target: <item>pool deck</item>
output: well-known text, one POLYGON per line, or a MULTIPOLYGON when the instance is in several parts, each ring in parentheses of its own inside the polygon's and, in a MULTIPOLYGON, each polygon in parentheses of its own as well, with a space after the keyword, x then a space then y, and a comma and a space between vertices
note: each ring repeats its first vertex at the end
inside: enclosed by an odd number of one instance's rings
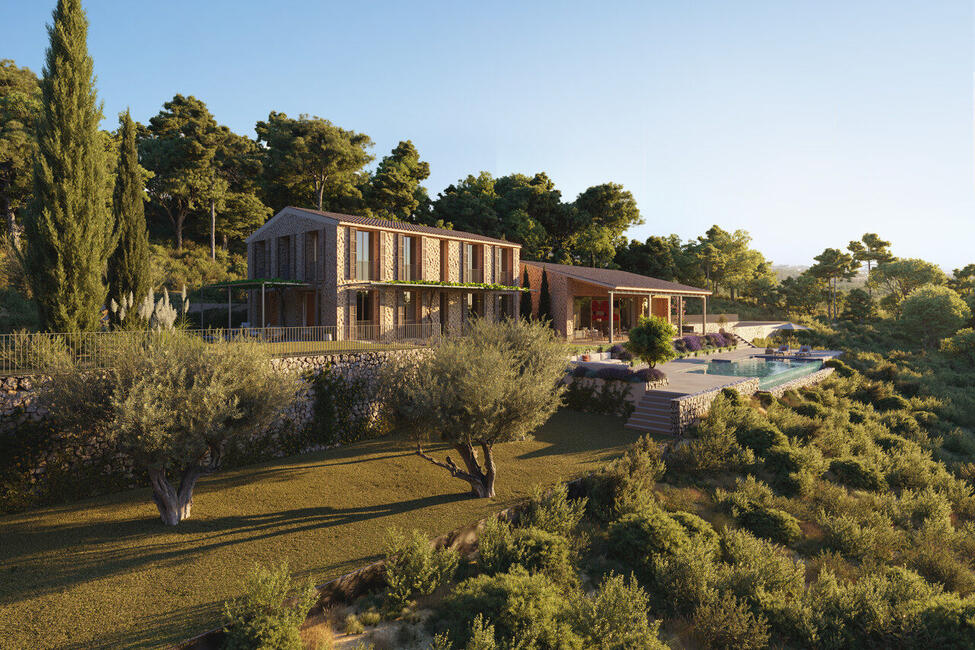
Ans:
MULTIPOLYGON (((699 370, 710 361, 725 361, 732 362, 752 358, 792 359, 794 355, 783 356, 779 355, 766 356, 763 349, 743 346, 735 350, 697 357, 688 357, 667 362, 656 366, 667 375, 669 381, 667 386, 653 391, 659 394, 671 393, 674 397, 699 393, 731 386, 744 381, 748 377, 709 375, 692 371, 699 370)), ((823 361, 840 356, 842 352, 837 351, 817 350, 801 359, 823 361)), ((585 365, 595 368, 612 365, 617 365, 623 362, 612 361, 589 362, 585 365)), ((639 364, 637 368, 646 366, 639 364)))

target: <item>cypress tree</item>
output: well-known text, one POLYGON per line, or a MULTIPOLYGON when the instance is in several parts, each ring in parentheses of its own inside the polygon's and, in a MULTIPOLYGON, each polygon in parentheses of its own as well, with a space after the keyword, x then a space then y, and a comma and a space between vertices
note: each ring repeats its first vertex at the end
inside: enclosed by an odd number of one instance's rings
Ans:
POLYGON ((144 194, 143 171, 139 164, 135 136, 136 128, 128 110, 120 116, 120 153, 114 188, 112 214, 118 236, 118 245, 108 261, 108 297, 121 305, 131 292, 134 305, 140 305, 150 289, 148 241, 147 227, 144 212, 144 194))
POLYGON ((547 321, 551 324, 552 319, 551 308, 551 298, 546 270, 543 270, 540 287, 539 298, 538 320, 547 321))
POLYGON ((25 261, 44 327, 53 331, 93 330, 98 328, 107 291, 104 280, 107 260, 114 247, 114 235, 107 195, 104 145, 99 129, 102 112, 94 87, 93 62, 87 51, 87 19, 79 0, 59 0, 53 15, 53 25, 48 27, 50 41, 41 82, 42 101, 37 130, 37 150, 34 167, 34 197, 25 222, 25 261))
MULTIPOLYGON (((532 316, 532 299, 530 291, 522 291, 520 298, 520 315, 523 320, 531 320, 532 316)), ((526 267, 523 273, 521 284, 522 287, 526 288, 530 287, 528 275, 526 267)))

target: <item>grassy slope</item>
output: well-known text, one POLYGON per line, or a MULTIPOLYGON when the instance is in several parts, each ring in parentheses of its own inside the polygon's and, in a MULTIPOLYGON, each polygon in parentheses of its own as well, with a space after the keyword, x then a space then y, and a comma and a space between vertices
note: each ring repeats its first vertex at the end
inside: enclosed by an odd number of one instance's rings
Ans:
POLYGON ((194 518, 172 530, 163 529, 146 489, 0 518, 0 647, 114 647, 141 647, 177 641, 217 624, 222 601, 233 596, 242 578, 254 563, 287 560, 298 573, 321 582, 380 558, 386 527, 419 528, 433 536, 482 517, 526 495, 534 485, 585 473, 618 454, 638 437, 613 418, 563 411, 553 418, 533 441, 500 445, 497 451, 499 474, 496 500, 474 500, 465 496, 464 484, 415 456, 404 443, 391 440, 371 441, 340 449, 281 460, 213 476, 201 482, 194 500, 194 518))

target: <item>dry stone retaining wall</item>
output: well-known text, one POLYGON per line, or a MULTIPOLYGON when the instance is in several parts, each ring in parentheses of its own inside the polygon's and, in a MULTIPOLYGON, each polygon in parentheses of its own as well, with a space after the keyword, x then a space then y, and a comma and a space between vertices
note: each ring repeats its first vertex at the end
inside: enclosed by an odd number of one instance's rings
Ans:
POLYGON ((724 388, 732 388, 744 396, 750 396, 759 390, 759 380, 755 378, 748 378, 732 384, 694 394, 685 395, 671 400, 671 413, 672 429, 675 435, 681 435, 696 421, 706 415, 711 404, 724 388))
POLYGON ((793 390, 818 383, 830 376, 834 372, 834 368, 824 368, 815 372, 779 385, 770 389, 768 392, 776 397, 780 397, 789 390, 793 390))

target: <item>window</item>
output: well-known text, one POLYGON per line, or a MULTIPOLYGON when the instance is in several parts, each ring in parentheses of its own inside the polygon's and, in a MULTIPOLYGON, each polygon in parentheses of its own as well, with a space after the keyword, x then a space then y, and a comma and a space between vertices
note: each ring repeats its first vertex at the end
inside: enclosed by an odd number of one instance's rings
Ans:
POLYGON ((401 256, 399 264, 399 279, 405 281, 412 281, 420 279, 418 260, 418 251, 419 245, 416 237, 406 236, 402 236, 401 243, 401 256))
POLYGON ((513 317, 513 297, 509 294, 498 295, 497 307, 498 319, 502 320, 506 318, 513 317))
POLYGON ((291 269, 291 248, 290 237, 286 236, 278 238, 278 244, 277 277, 284 280, 289 280, 292 278, 291 269))
POLYGON ((462 247, 461 274, 463 282, 483 282, 483 274, 480 262, 480 257, 483 253, 483 246, 475 246, 474 244, 464 243, 462 247))
POLYGON ((397 315, 397 322, 399 325, 414 324, 418 321, 417 317, 418 305, 418 296, 416 291, 403 291, 398 294, 397 315))
POLYGON ((376 279, 372 262, 372 233, 368 231, 356 231, 356 274, 355 278, 358 280, 372 280, 376 279))
POLYGON ((252 279, 256 279, 265 278, 267 273, 267 249, 266 242, 262 240, 254 243, 253 250, 253 272, 252 279))
POLYGON ((465 294, 464 300, 465 312, 468 318, 476 318, 484 316, 484 295, 481 293, 475 293, 471 292, 465 294))
POLYGON ((304 281, 314 281, 320 279, 319 248, 319 231, 305 232, 304 261, 304 281))
POLYGON ((369 291, 358 291, 356 294, 356 320, 358 324, 367 324, 372 322, 373 310, 373 292, 369 291))
POLYGON ((513 263, 513 250, 509 248, 504 248, 500 250, 501 264, 501 272, 500 283, 508 285, 514 285, 515 281, 513 277, 512 269, 513 263))
POLYGON ((577 330, 584 329, 588 329, 592 327, 592 299, 588 297, 576 297, 574 300, 574 328, 577 330))

